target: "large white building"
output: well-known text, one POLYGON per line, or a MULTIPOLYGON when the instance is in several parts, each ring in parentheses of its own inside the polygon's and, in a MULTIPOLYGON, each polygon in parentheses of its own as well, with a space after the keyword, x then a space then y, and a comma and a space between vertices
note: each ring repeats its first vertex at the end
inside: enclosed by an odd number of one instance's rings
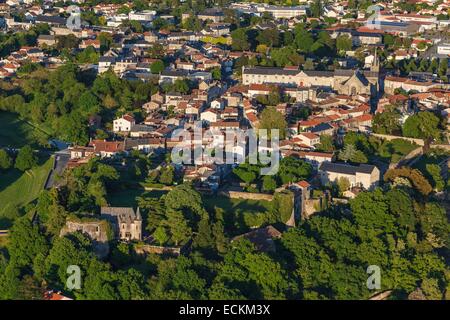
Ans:
POLYGON ((342 163, 337 163, 325 162, 320 165, 319 170, 319 174, 321 182, 324 185, 331 183, 337 182, 341 178, 346 178, 349 182, 351 187, 362 187, 366 189, 372 189, 378 185, 380 178, 380 173, 379 169, 375 166, 366 164, 360 164, 356 166, 348 164, 342 163))
POLYGON ((119 118, 114 120, 113 123, 113 131, 116 132, 130 132, 133 125, 135 125, 135 119, 131 116, 127 114, 119 118))
POLYGON ((133 20, 141 22, 151 22, 154 18, 156 15, 156 11, 152 10, 145 10, 139 12, 131 11, 128 15, 129 20, 133 20))
POLYGON ((445 43, 437 46, 437 53, 439 54, 446 55, 450 55, 450 43, 445 43))
POLYGON ((286 6, 275 6, 267 5, 265 6, 260 6, 257 8, 258 12, 267 12, 271 14, 276 19, 284 18, 285 19, 290 19, 295 17, 302 16, 307 14, 308 7, 306 6, 294 6, 290 7, 286 6))

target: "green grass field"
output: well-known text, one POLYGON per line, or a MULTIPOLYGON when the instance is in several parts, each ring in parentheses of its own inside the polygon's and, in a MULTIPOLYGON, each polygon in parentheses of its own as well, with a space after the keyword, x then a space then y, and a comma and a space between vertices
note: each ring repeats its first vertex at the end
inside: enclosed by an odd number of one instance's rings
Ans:
POLYGON ((16 114, 0 111, 0 147, 21 147, 27 144, 34 146, 38 146, 40 143, 48 140, 48 136, 40 129, 34 127, 28 123, 22 120, 20 120, 16 114))
POLYGON ((224 216, 223 214, 225 228, 230 236, 234 236, 249 231, 243 218, 244 213, 256 214, 261 213, 266 213, 271 210, 272 205, 270 201, 264 200, 234 199, 222 196, 203 196, 203 202, 207 210, 212 214, 214 213, 214 208, 218 207, 224 210, 224 216))
POLYGON ((137 203, 137 198, 142 196, 152 198, 159 198, 168 191, 156 191, 158 190, 150 191, 146 191, 142 188, 143 189, 130 189, 108 193, 107 200, 109 205, 112 206, 127 207, 131 207, 136 208, 138 204, 137 203))
POLYGON ((254 212, 263 212, 269 210, 271 205, 269 201, 263 200, 232 199, 222 196, 204 196, 203 199, 206 209, 212 210, 216 207, 221 207, 225 212, 236 213, 245 211, 254 212))
POLYGON ((380 147, 378 151, 379 156, 385 160, 390 161, 388 162, 394 163, 398 162, 402 157, 410 153, 410 152, 415 149, 419 147, 413 144, 406 140, 400 139, 395 139, 391 141, 384 141, 380 147))
POLYGON ((13 169, 5 173, 0 173, 0 229, 7 228, 11 222, 11 221, 17 214, 17 210, 36 199, 43 188, 49 173, 53 165, 53 159, 52 157, 39 166, 23 173, 17 170, 13 169))

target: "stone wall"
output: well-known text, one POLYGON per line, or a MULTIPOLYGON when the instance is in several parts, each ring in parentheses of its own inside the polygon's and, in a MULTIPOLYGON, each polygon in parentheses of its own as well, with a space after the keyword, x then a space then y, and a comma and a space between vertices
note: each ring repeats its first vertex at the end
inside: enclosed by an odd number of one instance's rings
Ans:
POLYGON ((142 255, 149 254, 168 254, 176 256, 179 256, 181 253, 181 248, 179 247, 169 247, 150 245, 137 245, 133 248, 137 254, 144 254, 142 255))
POLYGON ((102 258, 106 257, 109 252, 108 235, 108 222, 103 220, 95 221, 75 221, 70 219, 66 221, 66 225, 61 229, 60 236, 61 237, 65 236, 66 234, 73 233, 78 231, 88 236, 92 241, 95 253, 98 257, 102 258))
POLYGON ((410 142, 415 143, 420 146, 424 146, 425 145, 425 141, 422 139, 411 138, 407 137, 390 135, 380 134, 372 133, 373 136, 378 137, 382 139, 390 141, 396 139, 401 139, 406 140, 410 142))
POLYGON ((253 193, 240 191, 230 190, 224 190, 219 192, 219 195, 234 199, 240 199, 257 200, 261 200, 272 201, 273 199, 273 195, 261 193, 253 193))
POLYGON ((420 158, 421 154, 422 156, 424 151, 422 146, 413 150, 409 153, 403 157, 396 163, 392 163, 389 165, 389 169, 396 168, 397 168, 408 165, 408 166, 412 166, 416 160, 417 161, 420 158))
POLYGON ((303 215, 304 218, 307 218, 313 214, 319 211, 320 206, 321 208, 322 198, 317 198, 315 199, 309 199, 305 200, 304 210, 303 215))

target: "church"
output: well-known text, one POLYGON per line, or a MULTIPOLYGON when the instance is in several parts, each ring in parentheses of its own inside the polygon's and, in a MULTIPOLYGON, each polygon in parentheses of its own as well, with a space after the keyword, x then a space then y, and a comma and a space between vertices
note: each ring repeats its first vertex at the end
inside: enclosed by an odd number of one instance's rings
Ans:
POLYGON ((378 94, 380 86, 380 68, 379 61, 375 52, 375 58, 369 70, 352 69, 339 69, 332 71, 319 71, 301 70, 297 67, 274 68, 272 67, 243 67, 242 72, 243 85, 260 84, 276 84, 288 87, 325 87, 330 88, 340 94, 351 95, 355 95, 362 94, 374 96, 378 94))

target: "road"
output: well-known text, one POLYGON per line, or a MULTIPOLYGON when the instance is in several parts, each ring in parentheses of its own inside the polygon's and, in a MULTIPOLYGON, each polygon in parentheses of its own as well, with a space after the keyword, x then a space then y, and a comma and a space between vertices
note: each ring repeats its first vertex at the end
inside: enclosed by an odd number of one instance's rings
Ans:
POLYGON ((50 173, 45 185, 45 189, 49 189, 55 186, 57 186, 57 177, 62 175, 65 169, 70 158, 70 153, 67 148, 63 150, 55 152, 53 156, 55 157, 54 165, 53 168, 50 173))

